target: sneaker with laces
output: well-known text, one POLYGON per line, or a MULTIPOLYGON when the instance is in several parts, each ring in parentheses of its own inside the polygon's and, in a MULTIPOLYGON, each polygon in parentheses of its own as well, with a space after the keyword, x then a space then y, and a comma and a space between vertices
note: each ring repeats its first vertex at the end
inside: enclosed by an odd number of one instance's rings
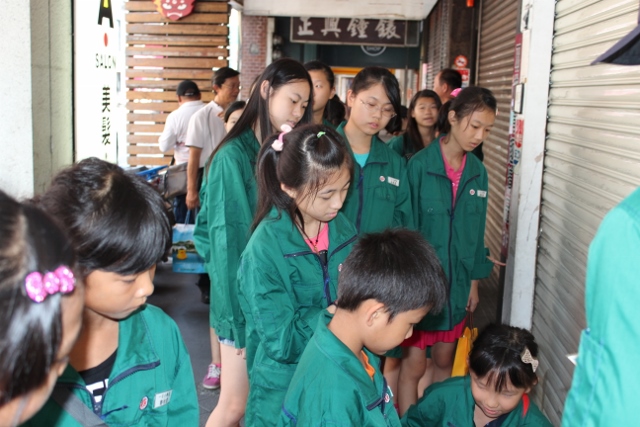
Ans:
POLYGON ((221 369, 219 365, 209 364, 208 371, 202 382, 203 387, 207 389, 216 389, 220 388, 220 377, 221 369))

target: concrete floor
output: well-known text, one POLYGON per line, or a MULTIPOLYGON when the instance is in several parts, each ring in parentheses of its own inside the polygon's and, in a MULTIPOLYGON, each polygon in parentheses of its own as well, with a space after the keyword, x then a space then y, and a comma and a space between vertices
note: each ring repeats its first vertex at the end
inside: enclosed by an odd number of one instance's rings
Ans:
POLYGON ((200 410, 200 427, 204 426, 209 415, 217 403, 219 396, 219 390, 208 390, 203 388, 201 383, 211 361, 211 355, 209 333, 209 306, 201 302, 199 289, 195 284, 199 276, 191 274, 178 274, 172 272, 171 263, 165 263, 158 266, 154 282, 155 286, 154 294, 149 298, 148 302, 161 308, 176 321, 190 354, 197 388, 200 410))
MULTIPOLYGON (((212 391, 203 388, 201 382, 206 372, 211 359, 209 333, 209 306, 202 303, 200 299, 200 291, 196 284, 198 276, 191 274, 178 274, 172 272, 171 263, 165 263, 158 266, 154 282, 156 287, 148 302, 161 308, 177 322, 191 357, 198 395, 200 408, 200 427, 204 426, 209 415, 217 403, 219 396, 219 390, 212 391)), ((481 282, 479 289, 480 295, 480 303, 474 317, 475 325, 480 328, 489 323, 496 321, 498 295, 496 291, 488 287, 483 287, 481 282)))

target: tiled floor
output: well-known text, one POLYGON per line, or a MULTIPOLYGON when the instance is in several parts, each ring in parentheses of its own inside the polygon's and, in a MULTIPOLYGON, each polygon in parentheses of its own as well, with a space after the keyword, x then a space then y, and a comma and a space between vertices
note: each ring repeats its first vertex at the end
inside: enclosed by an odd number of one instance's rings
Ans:
MULTIPOLYGON (((160 307, 175 320, 181 331, 186 344, 190 353, 197 387, 201 414, 200 426, 204 426, 209 415, 217 403, 219 396, 219 390, 215 391, 206 390, 202 387, 201 383, 211 359, 208 326, 209 306, 204 304, 200 300, 200 291, 196 285, 197 275, 172 273, 171 263, 158 265, 155 281, 155 292, 149 300, 150 303, 160 307)), ((475 320, 476 326, 481 327, 495 320, 498 297, 497 290, 487 287, 483 287, 481 282, 480 289, 480 304, 476 312, 475 320)))

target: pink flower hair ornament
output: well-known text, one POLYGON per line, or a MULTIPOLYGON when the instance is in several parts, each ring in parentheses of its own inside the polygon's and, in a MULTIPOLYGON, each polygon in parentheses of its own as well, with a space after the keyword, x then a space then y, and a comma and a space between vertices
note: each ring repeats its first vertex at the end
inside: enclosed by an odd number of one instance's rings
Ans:
POLYGON ((281 127, 281 132, 276 140, 272 143, 272 147, 275 151, 280 152, 282 152, 284 140, 283 142, 284 135, 292 130, 292 127, 284 123, 281 127))
POLYGON ((58 293, 65 294, 73 292, 75 288, 75 278, 73 272, 66 266, 61 266, 52 272, 41 273, 36 271, 28 274, 25 279, 25 289, 28 297, 33 301, 37 303, 43 302, 47 297, 58 293))

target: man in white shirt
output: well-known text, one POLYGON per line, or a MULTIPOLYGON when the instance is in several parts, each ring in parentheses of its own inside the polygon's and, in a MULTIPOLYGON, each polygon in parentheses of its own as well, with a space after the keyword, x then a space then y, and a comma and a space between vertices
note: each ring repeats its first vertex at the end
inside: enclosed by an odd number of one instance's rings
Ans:
MULTIPOLYGON (((158 140, 160 149, 163 153, 174 149, 174 156, 175 164, 179 164, 186 163, 189 159, 189 149, 185 144, 188 125, 191 118, 196 112, 205 106, 201 100, 201 93, 196 83, 190 80, 184 80, 179 84, 176 92, 178 100, 179 108, 169 114, 166 120, 164 129, 158 140)), ((184 223, 186 218, 187 209, 186 194, 175 197, 174 203, 174 212, 175 218, 178 223, 184 223)), ((196 218, 190 218, 192 224, 196 218)))
POLYGON ((447 68, 442 70, 435 76, 434 81, 433 89, 438 95, 442 103, 443 104, 452 99, 451 91, 462 87, 462 75, 456 70, 451 68, 447 68))
POLYGON ((225 136, 224 124, 221 117, 230 103, 236 100, 240 90, 239 72, 229 67, 223 67, 215 71, 212 80, 212 87, 215 94, 214 100, 193 115, 189 123, 187 134, 186 145, 189 149, 189 161, 187 173, 187 192, 186 203, 189 210, 200 206, 199 195, 201 175, 210 155, 225 136))

